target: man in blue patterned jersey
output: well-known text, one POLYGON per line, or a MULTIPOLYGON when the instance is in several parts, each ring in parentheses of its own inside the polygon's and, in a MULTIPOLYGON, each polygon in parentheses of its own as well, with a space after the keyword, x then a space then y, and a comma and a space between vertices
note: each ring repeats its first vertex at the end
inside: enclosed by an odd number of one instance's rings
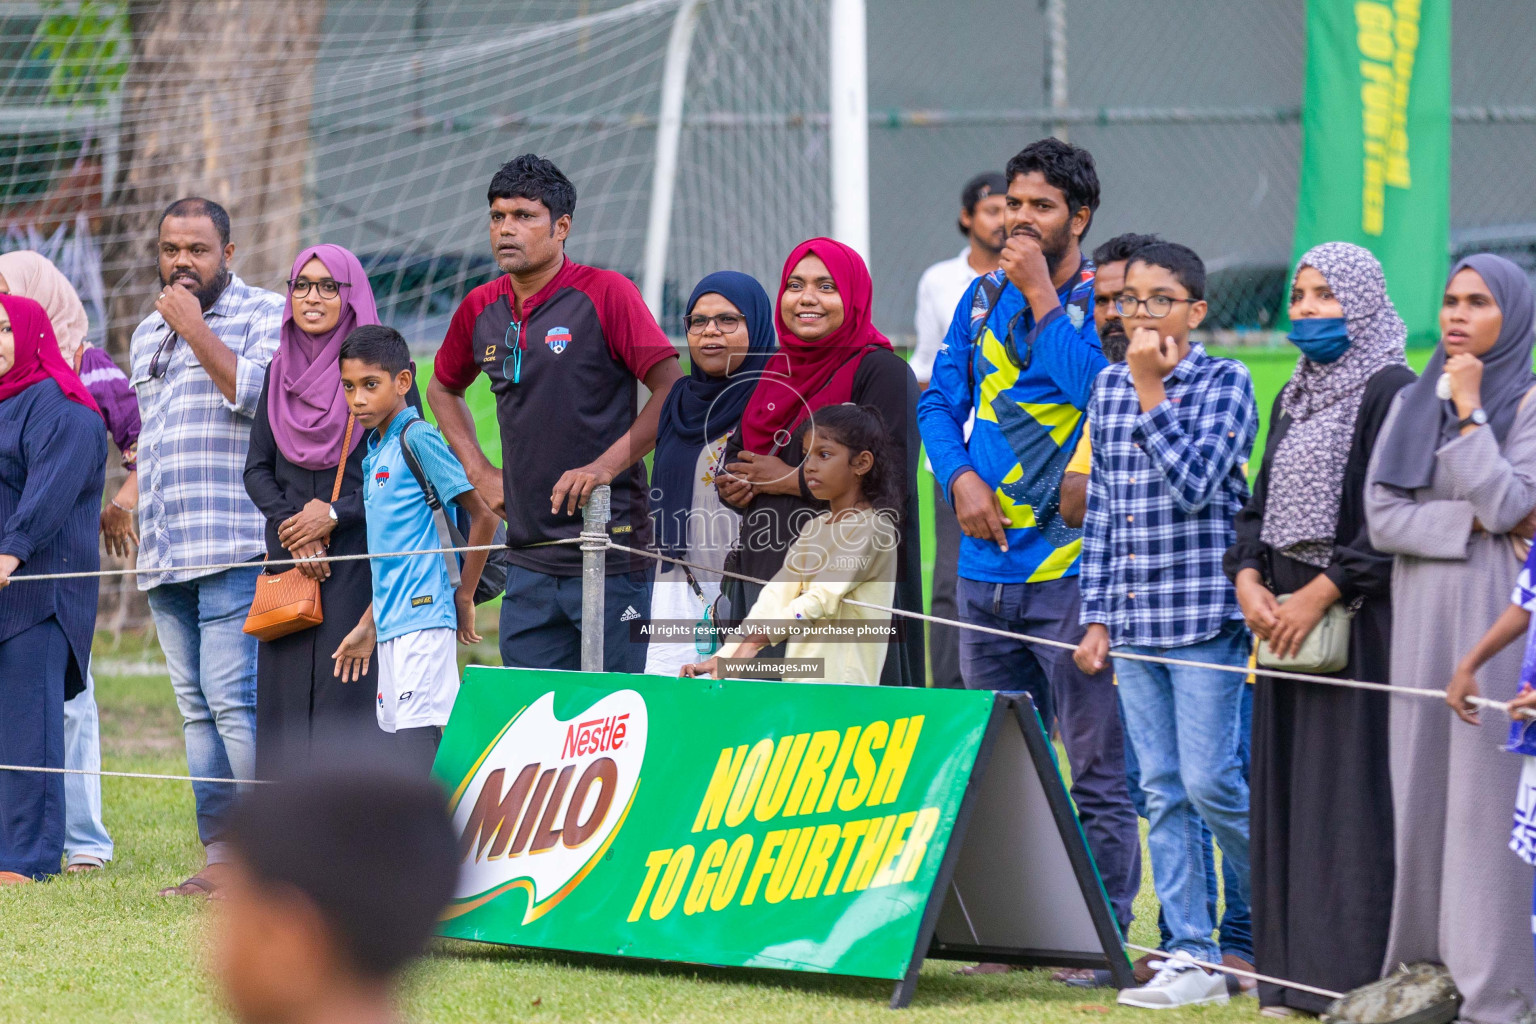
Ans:
MULTIPOLYGON (((1008 236, 999 269, 974 281, 959 304, 919 406, 919 424, 927 451, 962 528, 957 601, 960 620, 1075 645, 1080 640, 1078 580, 1081 533, 1062 521, 1059 482, 1083 431, 1084 413, 1095 377, 1108 365, 1094 328, 1094 268, 1080 247, 1099 202, 1099 183, 1090 153, 1051 137, 1027 146, 1007 164, 1006 225, 1008 236), (968 441, 962 431, 973 410, 976 421, 968 441)), ((1124 743, 1110 671, 1085 674, 1072 662, 1071 651, 965 630, 961 640, 961 671, 967 687, 1029 692, 1046 726, 1057 718, 1072 770, 1072 792, 1098 869, 1122 927, 1128 927, 1141 874, 1137 818, 1125 784, 1124 743)))

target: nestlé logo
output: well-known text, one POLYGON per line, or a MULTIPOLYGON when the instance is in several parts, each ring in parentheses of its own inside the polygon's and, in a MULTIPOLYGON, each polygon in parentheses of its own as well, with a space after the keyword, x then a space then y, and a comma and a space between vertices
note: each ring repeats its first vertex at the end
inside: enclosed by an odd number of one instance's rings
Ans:
POLYGON ((460 839, 461 869, 455 900, 444 916, 457 917, 515 888, 523 888, 528 898, 523 924, 544 915, 570 893, 598 863, 625 817, 638 784, 647 738, 647 712, 643 698, 634 690, 621 690, 606 696, 570 719, 561 720, 554 715, 554 693, 546 693, 513 719, 482 756, 455 794, 453 822, 460 839))

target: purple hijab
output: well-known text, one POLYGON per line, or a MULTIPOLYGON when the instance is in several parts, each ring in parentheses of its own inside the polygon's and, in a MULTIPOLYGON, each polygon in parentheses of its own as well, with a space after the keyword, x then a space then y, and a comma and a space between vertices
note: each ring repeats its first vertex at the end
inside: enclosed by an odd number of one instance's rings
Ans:
MULTIPOLYGON (((308 260, 318 257, 341 287, 339 296, 343 306, 336 328, 324 335, 310 336, 295 322, 291 286, 286 300, 280 343, 271 363, 268 390, 268 415, 274 438, 284 457, 297 466, 315 471, 335 468, 351 451, 341 452, 349 410, 341 385, 338 356, 343 339, 358 326, 379 324, 374 296, 359 259, 339 245, 323 244, 304 249, 295 260, 289 281, 296 279, 308 260)), ((365 431, 353 430, 352 447, 356 447, 365 431)))

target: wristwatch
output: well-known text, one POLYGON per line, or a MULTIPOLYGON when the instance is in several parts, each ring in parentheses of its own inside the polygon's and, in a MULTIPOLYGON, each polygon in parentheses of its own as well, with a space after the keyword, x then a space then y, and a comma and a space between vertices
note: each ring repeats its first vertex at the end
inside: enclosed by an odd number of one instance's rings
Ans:
POLYGON ((1477 408, 1472 411, 1470 415, 1458 421, 1458 430, 1470 426, 1482 426, 1488 424, 1488 417, 1483 408, 1477 408))
MULTIPOLYGON (((328 511, 329 517, 333 523, 339 522, 338 516, 333 505, 328 506, 328 511)), ((1477 413, 1481 413, 1480 409, 1477 413)))

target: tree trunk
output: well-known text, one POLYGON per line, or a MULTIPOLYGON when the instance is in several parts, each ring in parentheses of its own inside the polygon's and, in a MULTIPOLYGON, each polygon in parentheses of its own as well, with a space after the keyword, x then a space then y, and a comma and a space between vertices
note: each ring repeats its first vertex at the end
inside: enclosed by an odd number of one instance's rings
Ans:
POLYGON ((113 352, 124 353, 133 329, 151 309, 158 288, 155 259, 158 220, 165 207, 178 198, 197 195, 217 201, 229 211, 236 250, 231 269, 251 284, 278 289, 299 246, 309 147, 308 140, 314 65, 324 14, 324 0, 134 0, 129 9, 133 59, 123 85, 122 163, 117 188, 108 210, 103 269, 109 297, 109 344, 113 352))

